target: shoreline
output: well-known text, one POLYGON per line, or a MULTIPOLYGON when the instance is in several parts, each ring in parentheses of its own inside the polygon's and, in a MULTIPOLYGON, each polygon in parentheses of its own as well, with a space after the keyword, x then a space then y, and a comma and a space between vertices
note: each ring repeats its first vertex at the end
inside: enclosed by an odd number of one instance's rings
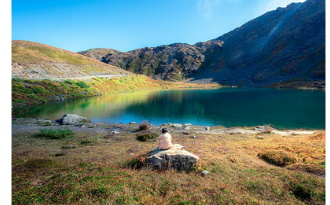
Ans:
MULTIPOLYGON (((122 123, 89 122, 86 122, 73 125, 61 125, 54 120, 48 120, 40 118, 12 118, 12 134, 16 133, 32 131, 32 132, 37 131, 41 129, 62 129, 66 127, 70 129, 75 132, 83 132, 102 133, 106 134, 115 131, 119 132, 120 129, 123 133, 128 132, 134 132, 139 128, 139 124, 135 122, 131 122, 126 124, 122 123)), ((168 128, 172 133, 177 133, 188 132, 191 134, 251 134, 266 133, 266 132, 278 135, 287 136, 291 135, 312 134, 325 129, 280 129, 270 128, 271 132, 268 131, 263 125, 248 127, 224 127, 220 125, 216 126, 209 126, 193 125, 189 123, 185 124, 171 123, 165 123, 159 126, 154 125, 150 124, 150 130, 156 131, 160 131, 164 127, 168 128)))

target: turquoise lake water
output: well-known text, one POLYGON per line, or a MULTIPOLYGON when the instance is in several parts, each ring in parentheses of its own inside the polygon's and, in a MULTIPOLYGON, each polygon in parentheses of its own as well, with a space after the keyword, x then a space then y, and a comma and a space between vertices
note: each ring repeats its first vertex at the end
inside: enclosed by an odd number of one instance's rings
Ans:
POLYGON ((123 123, 135 122, 140 123, 145 119, 151 124, 160 125, 164 123, 191 123, 195 125, 211 126, 222 125, 226 127, 243 126, 253 126, 269 124, 273 127, 280 129, 325 129, 325 91, 319 91, 290 90, 282 89, 247 88, 222 88, 224 89, 202 90, 151 91, 125 93, 84 99, 78 99, 13 109, 13 117, 37 117, 45 119, 56 119, 60 118, 67 113, 77 114, 89 118, 92 122, 123 123))

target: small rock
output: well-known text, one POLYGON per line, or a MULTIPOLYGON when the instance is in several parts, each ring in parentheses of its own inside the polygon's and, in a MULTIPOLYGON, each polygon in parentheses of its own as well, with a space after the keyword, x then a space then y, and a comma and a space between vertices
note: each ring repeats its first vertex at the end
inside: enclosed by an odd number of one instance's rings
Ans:
POLYGON ((113 131, 109 133, 113 134, 118 134, 120 132, 115 131, 113 131))
POLYGON ((259 136, 258 135, 258 139, 263 139, 263 137, 259 136))
POLYGON ((185 126, 189 127, 187 126, 192 126, 192 124, 191 123, 187 123, 183 125, 185 126))
POLYGON ((210 130, 210 127, 205 127, 205 130, 210 130))
POLYGON ((110 143, 111 141, 112 140, 108 140, 107 142, 106 140, 106 143, 110 143))
POLYGON ((209 171, 205 170, 203 170, 201 174, 203 177, 209 174, 209 171))
POLYGON ((81 128, 85 128, 87 126, 83 125, 82 124, 81 128))
POLYGON ((265 126, 257 126, 253 129, 256 131, 259 131, 260 132, 265 130, 265 126))
POLYGON ((188 126, 183 129, 188 130, 191 128, 188 126))
POLYGON ((173 124, 170 126, 177 128, 182 128, 184 126, 181 124, 173 124))
POLYGON ((90 149, 86 152, 91 152, 93 150, 90 149))
POLYGON ((194 135, 190 137, 193 138, 195 139, 197 137, 194 135))
POLYGON ((184 135, 188 135, 190 133, 186 132, 183 132, 184 135))
POLYGON ((128 123, 131 124, 137 124, 139 123, 133 122, 128 123))

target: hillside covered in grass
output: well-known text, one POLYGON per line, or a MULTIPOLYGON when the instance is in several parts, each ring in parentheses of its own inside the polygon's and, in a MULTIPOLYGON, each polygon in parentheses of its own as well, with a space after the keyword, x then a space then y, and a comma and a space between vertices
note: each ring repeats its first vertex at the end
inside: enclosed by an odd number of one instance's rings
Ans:
POLYGON ((140 75, 131 75, 128 76, 108 78, 98 77, 91 78, 91 81, 72 80, 70 79, 59 81, 53 81, 48 79, 40 80, 22 79, 16 78, 12 79, 12 104, 15 106, 29 104, 42 103, 52 101, 58 101, 73 98, 77 98, 86 97, 132 91, 143 90, 181 89, 182 88, 217 88, 221 86, 213 84, 200 85, 191 83, 176 82, 176 83, 159 80, 154 80, 146 76, 140 75))
POLYGON ((42 79, 66 78, 101 75, 118 75, 122 74, 126 75, 130 75, 131 73, 117 67, 110 65, 108 65, 94 59, 72 52, 58 48, 34 42, 16 40, 12 40, 12 78, 42 79))

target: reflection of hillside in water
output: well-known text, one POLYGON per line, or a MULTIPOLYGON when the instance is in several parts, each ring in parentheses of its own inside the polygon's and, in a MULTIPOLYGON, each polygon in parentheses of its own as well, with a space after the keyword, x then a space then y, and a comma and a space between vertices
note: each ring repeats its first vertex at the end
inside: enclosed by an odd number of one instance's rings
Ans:
POLYGON ((49 103, 32 107, 19 108, 13 110, 14 117, 38 117, 46 119, 58 119, 67 113, 71 113, 85 116, 95 122, 103 121, 108 123, 131 122, 141 122, 146 119, 151 124, 160 125, 164 123, 190 123, 198 125, 223 125, 227 127, 238 126, 253 126, 257 125, 270 124, 276 128, 319 128, 323 129, 325 126, 325 93, 317 91, 284 90, 253 88, 224 88, 217 90, 183 90, 175 91, 145 92, 139 92, 125 93, 85 99, 80 99, 54 103, 49 103))
POLYGON ((35 117, 53 119, 57 119, 61 117, 65 114, 70 113, 76 114, 90 118, 95 117, 106 117, 110 115, 116 115, 121 114, 130 106, 147 102, 152 92, 153 91, 139 91, 137 92, 123 93, 112 95, 82 99, 78 99, 47 103, 34 106, 30 106, 18 108, 13 108, 13 117, 35 117))

